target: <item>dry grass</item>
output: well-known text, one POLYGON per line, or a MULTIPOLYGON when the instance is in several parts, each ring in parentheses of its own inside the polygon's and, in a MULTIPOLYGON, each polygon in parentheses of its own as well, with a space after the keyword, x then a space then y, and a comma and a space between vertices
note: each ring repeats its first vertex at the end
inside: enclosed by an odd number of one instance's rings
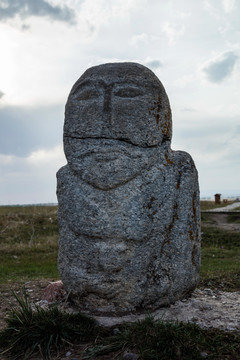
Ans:
POLYGON ((200 201, 200 206, 201 210, 211 210, 213 209, 225 207, 233 203, 235 201, 228 201, 227 203, 215 204, 215 201, 209 201, 204 200, 200 201))

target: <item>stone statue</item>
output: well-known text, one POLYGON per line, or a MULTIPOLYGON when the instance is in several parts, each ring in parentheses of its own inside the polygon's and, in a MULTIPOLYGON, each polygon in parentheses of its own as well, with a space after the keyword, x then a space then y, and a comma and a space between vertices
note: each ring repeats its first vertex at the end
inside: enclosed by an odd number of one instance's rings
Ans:
POLYGON ((171 303, 189 294, 198 284, 200 261, 200 221, 198 176, 193 160, 187 152, 171 150, 170 146, 172 133, 171 112, 169 101, 163 86, 154 73, 142 65, 134 63, 111 63, 89 68, 79 79, 72 88, 66 106, 64 132, 64 149, 68 164, 60 169, 57 174, 57 192, 59 204, 59 272, 64 285, 74 302, 83 310, 96 314, 114 314, 119 315, 133 312, 150 311, 171 303))

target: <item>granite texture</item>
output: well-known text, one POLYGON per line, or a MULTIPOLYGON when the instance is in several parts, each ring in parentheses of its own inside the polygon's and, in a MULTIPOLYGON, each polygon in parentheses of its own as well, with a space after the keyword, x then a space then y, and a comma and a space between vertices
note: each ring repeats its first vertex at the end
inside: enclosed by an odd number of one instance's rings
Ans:
POLYGON ((136 63, 115 63, 101 65, 88 69, 73 86, 66 105, 64 132, 64 149, 68 164, 60 169, 57 174, 57 191, 59 206, 58 214, 60 231, 59 244, 59 270, 61 279, 72 300, 82 309, 97 314, 111 314, 115 315, 154 310, 184 297, 194 289, 198 283, 200 262, 200 221, 198 175, 192 157, 185 152, 171 150, 170 146, 172 133, 171 112, 167 95, 161 82, 148 68, 136 63))

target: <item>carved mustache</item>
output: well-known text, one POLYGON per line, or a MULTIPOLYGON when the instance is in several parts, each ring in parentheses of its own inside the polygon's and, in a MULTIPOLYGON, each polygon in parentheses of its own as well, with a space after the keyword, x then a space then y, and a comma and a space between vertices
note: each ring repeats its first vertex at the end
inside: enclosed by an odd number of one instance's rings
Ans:
POLYGON ((102 160, 105 158, 108 160, 113 160, 119 157, 124 156, 134 159, 141 158, 144 152, 152 152, 152 147, 148 148, 136 145, 122 139, 118 139, 100 138, 90 137, 70 136, 64 136, 66 143, 64 145, 68 147, 68 151, 72 150, 75 155, 78 159, 81 159, 89 156, 93 156, 97 159, 102 160))

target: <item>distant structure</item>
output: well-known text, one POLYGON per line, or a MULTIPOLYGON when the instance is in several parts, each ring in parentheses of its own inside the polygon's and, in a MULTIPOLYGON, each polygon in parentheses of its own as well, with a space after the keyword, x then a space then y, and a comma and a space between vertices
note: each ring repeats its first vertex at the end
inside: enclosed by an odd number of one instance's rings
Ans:
POLYGON ((64 149, 68 164, 60 169, 57 174, 57 193, 59 204, 58 214, 60 231, 59 244, 59 272, 65 288, 74 302, 83 310, 96 314, 106 314, 119 315, 133 312, 150 311, 171 303, 186 296, 196 287, 199 278, 200 258, 200 216, 198 174, 191 156, 185 152, 171 150, 172 124, 170 104, 163 85, 151 70, 139 64, 133 63, 111 63, 89 68, 73 86, 66 105, 64 131, 64 149))
POLYGON ((218 193, 214 195, 215 199, 215 204, 221 204, 221 194, 218 193))

